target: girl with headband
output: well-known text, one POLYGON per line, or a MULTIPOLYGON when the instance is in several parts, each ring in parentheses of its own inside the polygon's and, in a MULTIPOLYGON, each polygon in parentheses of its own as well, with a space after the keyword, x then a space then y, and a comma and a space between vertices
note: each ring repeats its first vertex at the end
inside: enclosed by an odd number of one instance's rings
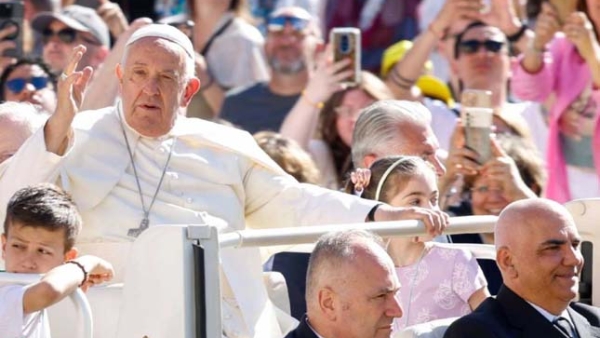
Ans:
MULTIPOLYGON (((406 327, 438 319, 462 316, 471 312, 489 295, 485 278, 476 260, 468 250, 453 248, 432 242, 430 238, 421 238, 396 237, 389 240, 387 249, 394 262, 402 290, 399 295, 404 313, 401 318, 395 318, 394 331, 398 331, 406 327)), ((409 156, 397 156, 378 159, 368 170, 358 170, 352 173, 351 178, 353 190, 364 198, 381 201, 394 206, 407 207, 411 206, 438 209, 439 194, 435 170, 421 158, 409 156)))

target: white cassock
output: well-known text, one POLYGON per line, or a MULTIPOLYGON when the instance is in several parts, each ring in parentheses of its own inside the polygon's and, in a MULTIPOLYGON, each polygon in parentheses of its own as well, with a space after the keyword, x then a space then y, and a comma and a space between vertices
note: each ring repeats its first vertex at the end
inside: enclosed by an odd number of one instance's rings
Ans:
MULTIPOLYGON (((31 137, 12 158, 0 166, 0 217, 4 218, 6 203, 15 191, 29 184, 41 182, 55 182, 71 193, 82 214, 84 226, 76 244, 82 253, 100 256, 114 264, 116 271, 116 281, 122 280, 124 261, 133 239, 127 236, 128 229, 138 227, 143 217, 143 211, 133 169, 123 134, 123 126, 131 147, 147 209, 155 192, 172 147, 175 143, 162 185, 150 213, 150 225, 163 224, 209 224, 222 226, 222 232, 254 228, 285 227, 289 226, 361 222, 376 202, 306 184, 300 184, 275 164, 257 145, 249 133, 198 119, 179 117, 169 134, 159 138, 142 137, 125 123, 117 106, 79 113, 73 122, 74 136, 63 158, 45 151, 43 127, 31 137)), ((260 255, 256 248, 223 251, 222 270, 226 277, 223 289, 224 297, 235 299, 243 315, 244 336, 265 338, 282 336, 261 278, 251 278, 261 272, 260 255)))

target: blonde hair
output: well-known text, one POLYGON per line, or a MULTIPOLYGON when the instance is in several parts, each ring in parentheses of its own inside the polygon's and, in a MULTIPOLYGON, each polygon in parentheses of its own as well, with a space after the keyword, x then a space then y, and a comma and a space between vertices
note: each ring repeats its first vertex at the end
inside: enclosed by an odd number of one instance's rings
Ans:
POLYGON ((320 173, 316 165, 310 156, 297 142, 278 133, 267 131, 264 131, 254 134, 254 139, 258 144, 282 169, 302 183, 307 183, 318 184, 320 179, 320 173))

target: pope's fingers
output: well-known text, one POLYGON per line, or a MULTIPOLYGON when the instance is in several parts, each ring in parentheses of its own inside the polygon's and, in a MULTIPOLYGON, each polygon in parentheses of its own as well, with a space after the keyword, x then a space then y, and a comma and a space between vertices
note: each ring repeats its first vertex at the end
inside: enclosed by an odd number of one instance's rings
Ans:
MULTIPOLYGON (((67 88, 67 93, 70 92, 70 88, 80 79, 83 74, 82 72, 73 72, 73 73, 67 76, 65 73, 61 74, 61 81, 58 82, 58 88, 67 88)), ((59 97, 60 95, 60 89, 59 91, 59 97)))
POLYGON ((73 48, 69 61, 67 65, 63 70, 63 74, 67 75, 67 76, 73 73, 76 69, 80 60, 82 59, 83 55, 86 51, 86 47, 82 45, 79 45, 74 48, 73 48))
POLYGON ((86 67, 85 69, 80 72, 76 72, 80 74, 81 74, 75 81, 73 84, 74 93, 78 95, 82 95, 86 88, 88 83, 92 76, 93 72, 93 71, 90 67, 86 67))

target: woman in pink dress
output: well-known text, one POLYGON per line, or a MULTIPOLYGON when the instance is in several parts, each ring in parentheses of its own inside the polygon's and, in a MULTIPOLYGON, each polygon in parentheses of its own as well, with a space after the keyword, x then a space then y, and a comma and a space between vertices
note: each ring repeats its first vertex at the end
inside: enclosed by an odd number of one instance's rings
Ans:
MULTIPOLYGON (((399 295, 404 313, 402 317, 395 319, 394 330, 400 330, 405 327, 438 319, 462 316, 471 312, 489 295, 485 278, 476 260, 469 251, 432 242, 427 238, 415 238, 397 237, 389 239, 388 252, 394 262, 402 288, 399 295)), ((368 171, 360 170, 351 174, 355 192, 362 191, 362 197, 382 201, 394 206, 439 209, 438 201, 439 197, 436 175, 433 167, 418 157, 402 156, 383 158, 374 162, 368 171)))

